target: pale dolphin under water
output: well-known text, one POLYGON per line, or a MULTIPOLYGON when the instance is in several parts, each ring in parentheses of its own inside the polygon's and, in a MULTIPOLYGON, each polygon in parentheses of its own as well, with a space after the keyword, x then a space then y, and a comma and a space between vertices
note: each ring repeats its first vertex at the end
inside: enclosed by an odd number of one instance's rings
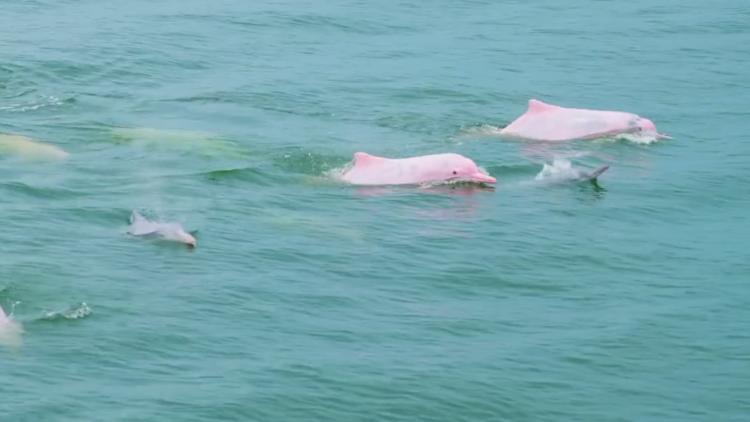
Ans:
POLYGON ((46 159, 59 160, 67 158, 69 154, 59 147, 49 144, 43 143, 21 135, 7 134, 0 134, 0 153, 7 153, 19 156, 28 159, 46 159))
POLYGON ((149 128, 113 128, 111 133, 114 141, 118 143, 127 143, 149 148, 163 149, 187 152, 200 155, 246 157, 248 153, 241 145, 214 133, 199 131, 161 129, 149 128))
POLYGON ((190 247, 194 247, 198 244, 194 236, 186 231, 179 223, 171 222, 159 222, 150 220, 134 210, 131 214, 130 219, 130 224, 128 233, 134 236, 154 236, 162 239, 186 244, 190 247))

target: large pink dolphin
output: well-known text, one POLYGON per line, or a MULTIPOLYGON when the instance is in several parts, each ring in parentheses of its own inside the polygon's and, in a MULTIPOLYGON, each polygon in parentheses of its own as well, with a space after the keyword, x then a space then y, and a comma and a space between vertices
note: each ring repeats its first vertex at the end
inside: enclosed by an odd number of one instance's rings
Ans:
POLYGON ((596 139, 627 134, 633 135, 654 140, 669 137, 658 133, 654 123, 650 120, 628 112, 595 110, 569 108, 548 104, 535 99, 530 99, 527 111, 509 125, 501 130, 500 134, 504 136, 526 140, 541 141, 560 141, 596 139))
POLYGON ((341 176, 342 180, 357 185, 367 185, 371 186, 386 185, 420 184, 432 182, 460 182, 495 183, 496 179, 486 174, 470 159, 460 155, 451 153, 429 155, 397 159, 391 159, 372 155, 362 152, 356 152, 349 168, 345 170, 341 176))
POLYGON ((23 331, 21 324, 17 322, 6 314, 0 305, 0 346, 18 347, 21 343, 21 335, 23 331))

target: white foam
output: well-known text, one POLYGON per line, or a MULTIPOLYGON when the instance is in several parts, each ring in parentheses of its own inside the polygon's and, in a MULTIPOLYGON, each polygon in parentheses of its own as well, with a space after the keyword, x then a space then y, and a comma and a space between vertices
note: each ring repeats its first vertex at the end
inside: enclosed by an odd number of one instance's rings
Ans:
POLYGON ((74 320, 84 318, 90 315, 92 312, 91 308, 88 306, 86 302, 83 302, 78 305, 61 311, 50 311, 44 314, 44 319, 50 320, 59 319, 63 319, 74 320))
POLYGON ((623 133, 607 139, 612 140, 623 140, 631 142, 638 144, 651 144, 657 142, 662 138, 658 134, 652 133, 642 132, 640 133, 623 133))
POLYGON ((562 158, 555 158, 551 164, 544 164, 542 170, 536 175, 535 180, 540 181, 555 181, 577 179, 582 173, 577 169, 573 168, 572 164, 569 160, 562 158))
POLYGON ((479 137, 488 136, 500 136, 503 128, 497 126, 486 124, 481 125, 467 128, 462 131, 462 135, 467 136, 475 136, 479 137))
POLYGON ((337 168, 330 169, 324 172, 323 175, 325 177, 337 181, 343 181, 342 179, 345 173, 351 169, 354 165, 355 161, 353 160, 346 164, 341 167, 337 168))

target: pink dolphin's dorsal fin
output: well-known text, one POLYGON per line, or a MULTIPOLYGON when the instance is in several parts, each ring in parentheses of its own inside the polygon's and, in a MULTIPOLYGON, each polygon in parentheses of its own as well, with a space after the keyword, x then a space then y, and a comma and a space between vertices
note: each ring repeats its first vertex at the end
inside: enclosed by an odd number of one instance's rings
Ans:
POLYGON ((535 99, 530 99, 528 103, 528 108, 527 113, 539 113, 552 110, 559 108, 558 106, 551 105, 535 99))
POLYGON ((364 152, 355 152, 354 157, 355 165, 364 166, 380 162, 384 159, 382 157, 378 157, 364 152))

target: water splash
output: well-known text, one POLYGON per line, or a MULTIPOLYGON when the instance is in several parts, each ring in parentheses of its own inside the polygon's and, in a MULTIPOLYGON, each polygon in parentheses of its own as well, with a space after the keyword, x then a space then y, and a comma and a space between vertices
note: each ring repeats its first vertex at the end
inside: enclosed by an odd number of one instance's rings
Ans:
POLYGON ((638 144, 646 145, 655 143, 660 140, 670 138, 654 133, 641 132, 637 133, 623 133, 609 138, 605 138, 605 140, 610 140, 615 141, 622 140, 638 144))
POLYGON ((14 319, 13 315, 16 305, 21 302, 16 302, 12 304, 11 311, 7 316, 1 306, 0 308, 0 346, 4 346, 13 349, 19 348, 22 344, 22 339, 23 329, 22 324, 14 319))
POLYGON ((460 130, 459 137, 494 137, 501 136, 501 132, 504 126, 499 126, 488 124, 481 124, 479 125, 465 127, 460 130))
POLYGON ((21 301, 16 301, 11 304, 11 310, 9 314, 8 313, 8 317, 12 318, 14 317, 15 309, 17 305, 21 304, 21 301))
POLYGON ((598 176, 609 168, 608 166, 603 166, 591 171, 574 167, 570 160, 563 158, 555 158, 551 164, 544 163, 542 169, 535 177, 535 181, 552 182, 578 181, 591 180, 595 180, 598 176))
POLYGON ((275 165, 284 170, 292 173, 313 175, 328 174, 330 171, 334 173, 340 170, 344 171, 353 165, 353 161, 350 157, 347 159, 342 159, 339 155, 325 154, 296 149, 294 150, 285 152, 273 160, 275 165))
POLYGON ((352 162, 342 167, 332 169, 324 171, 323 176, 337 182, 343 182, 343 178, 344 174, 352 168, 354 162, 352 162))
POLYGON ((539 181, 548 180, 558 180, 573 179, 577 177, 579 172, 572 167, 572 164, 569 160, 561 158, 555 158, 551 164, 544 163, 541 171, 536 175, 535 180, 539 181))
POLYGON ((44 320, 48 320, 52 321, 59 320, 75 320, 84 318, 89 316, 92 312, 91 308, 87 304, 86 302, 81 302, 81 303, 59 311, 50 311, 46 312, 42 318, 44 320))

